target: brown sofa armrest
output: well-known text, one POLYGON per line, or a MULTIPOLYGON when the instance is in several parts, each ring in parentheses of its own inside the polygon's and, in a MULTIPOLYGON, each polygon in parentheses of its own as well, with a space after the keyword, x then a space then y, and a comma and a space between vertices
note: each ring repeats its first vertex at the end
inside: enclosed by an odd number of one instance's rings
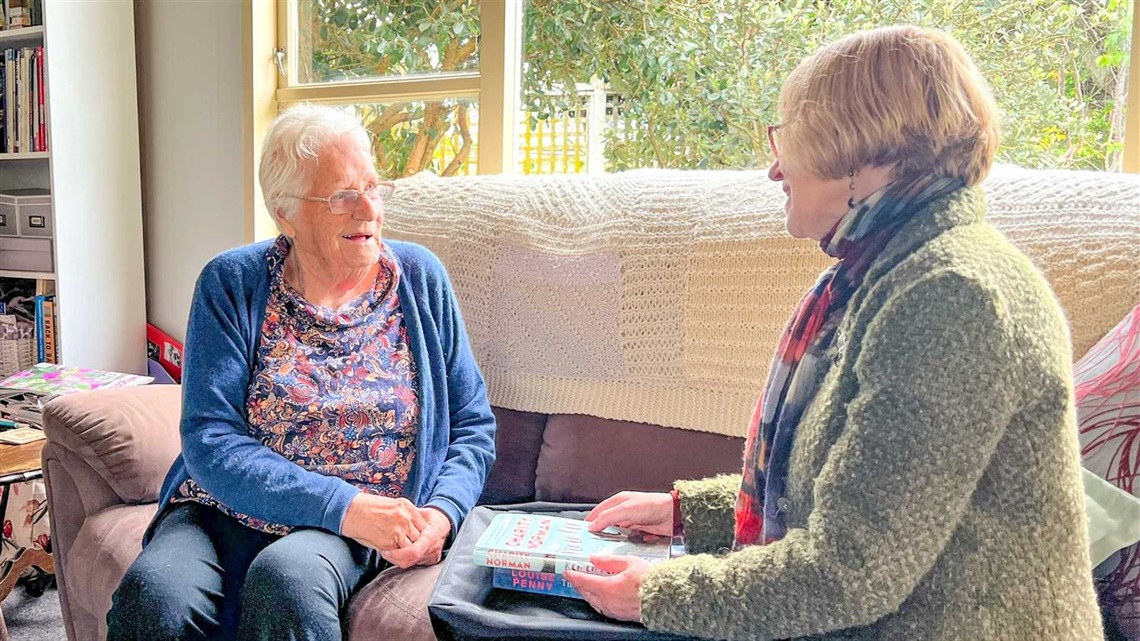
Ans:
POLYGON ((44 430, 48 440, 45 451, 66 450, 75 456, 69 458, 73 464, 82 461, 125 503, 144 503, 156 501, 166 473, 180 450, 179 423, 181 404, 181 387, 174 385, 153 385, 73 394, 50 401, 44 408, 44 430))

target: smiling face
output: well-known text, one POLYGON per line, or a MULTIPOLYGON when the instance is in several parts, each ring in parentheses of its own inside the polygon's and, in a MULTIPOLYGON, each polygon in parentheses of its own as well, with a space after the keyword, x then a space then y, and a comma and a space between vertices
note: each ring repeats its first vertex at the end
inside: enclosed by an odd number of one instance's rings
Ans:
POLYGON ((771 180, 781 182, 787 198, 785 205, 786 227, 789 234, 795 238, 819 240, 828 234, 848 211, 847 200, 853 196, 848 178, 836 179, 822 178, 803 167, 798 167, 793 163, 781 162, 789 152, 781 150, 784 155, 773 163, 767 173, 771 180))
MULTIPOLYGON (((370 268, 378 262, 381 249, 381 230, 383 222, 383 207, 380 201, 374 201, 362 195, 357 199, 355 209, 343 215, 334 215, 326 203, 301 200, 296 214, 289 218, 279 215, 282 231, 293 239, 294 247, 305 264, 318 265, 333 273, 348 272, 370 268)), ((337 190, 354 189, 363 192, 380 182, 369 150, 359 139, 350 135, 345 135, 329 141, 320 148, 317 167, 312 171, 312 184, 304 195, 326 199, 337 190)))

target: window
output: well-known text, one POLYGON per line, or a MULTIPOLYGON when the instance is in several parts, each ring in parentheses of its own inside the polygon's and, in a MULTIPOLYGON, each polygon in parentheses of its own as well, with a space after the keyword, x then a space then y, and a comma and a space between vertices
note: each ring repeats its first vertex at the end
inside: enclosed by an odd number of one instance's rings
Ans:
POLYGON ((300 0, 296 5, 296 50, 298 54, 295 84, 308 85, 344 81, 479 71, 479 3, 475 0, 421 2, 341 0, 300 0))
POLYGON ((481 123, 480 112, 485 103, 502 110, 505 72, 482 57, 481 41, 495 33, 499 60, 507 21, 514 18, 508 3, 486 3, 487 10, 476 0, 289 0, 280 19, 279 37, 285 57, 283 85, 276 94, 281 109, 298 102, 318 102, 351 106, 372 134, 378 166, 386 176, 404 176, 427 170, 446 176, 477 173, 479 166, 489 171, 501 171, 503 130, 501 119, 481 123), (492 137, 494 144, 480 145, 481 135, 492 137), (483 24, 493 21, 496 25, 486 30, 483 24))
POLYGON ((782 79, 811 51, 851 31, 892 23, 914 23, 945 29, 965 44, 992 86, 1003 113, 1003 140, 998 160, 1032 167, 1119 170, 1122 165, 1129 52, 1132 35, 1131 3, 1124 0, 967 2, 916 0, 854 0, 838 4, 794 1, 742 2, 735 0, 494 0, 290 0, 282 34, 288 54, 297 53, 278 101, 312 100, 356 105, 376 136, 378 161, 393 176, 427 169, 446 176, 479 172, 564 173, 613 171, 636 167, 741 168, 769 161, 765 125, 776 120, 775 105, 782 79))

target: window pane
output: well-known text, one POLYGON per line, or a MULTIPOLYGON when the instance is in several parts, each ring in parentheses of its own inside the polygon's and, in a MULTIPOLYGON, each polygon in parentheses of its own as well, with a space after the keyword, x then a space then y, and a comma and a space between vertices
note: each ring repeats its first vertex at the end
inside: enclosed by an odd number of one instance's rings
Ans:
POLYGON ((299 41, 298 83, 311 84, 384 77, 478 70, 479 0, 296 0, 299 41))
POLYGON ((373 152, 381 175, 390 178, 404 177, 427 170, 441 176, 470 175, 477 173, 478 103, 473 100, 446 99, 441 101, 418 101, 398 103, 371 103, 351 105, 371 134, 373 142, 373 152))
POLYGON ((781 84, 799 62, 816 49, 854 31, 887 24, 912 23, 946 30, 963 43, 991 85, 1003 114, 1003 140, 997 160, 1032 167, 1115 169, 1120 168, 1130 32, 1129 2, 1113 0, 1094 2, 1042 0, 991 1, 871 0, 828 2, 709 0, 614 0, 586 3, 575 0, 528 0, 525 13, 522 88, 521 136, 531 135, 531 142, 519 141, 522 171, 563 172, 561 157, 565 134, 558 129, 565 114, 576 113, 582 86, 590 87, 584 110, 590 134, 571 143, 585 147, 569 151, 574 158, 602 159, 582 165, 592 172, 647 166, 694 168, 740 168, 771 161, 765 126, 777 122, 776 103, 781 84), (539 122, 544 126, 543 150, 534 148, 539 122))

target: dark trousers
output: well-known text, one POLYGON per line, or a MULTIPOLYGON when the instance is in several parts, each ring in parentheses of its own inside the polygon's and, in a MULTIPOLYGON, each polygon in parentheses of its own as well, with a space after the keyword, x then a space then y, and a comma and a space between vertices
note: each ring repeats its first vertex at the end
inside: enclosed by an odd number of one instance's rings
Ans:
POLYGON ((256 532, 213 508, 185 502, 168 509, 147 546, 130 567, 113 596, 113 605, 107 616, 109 641, 215 640, 234 639, 241 641, 342 641, 341 617, 351 596, 377 574, 383 562, 378 553, 352 541, 321 530, 297 530, 283 537, 256 532))

